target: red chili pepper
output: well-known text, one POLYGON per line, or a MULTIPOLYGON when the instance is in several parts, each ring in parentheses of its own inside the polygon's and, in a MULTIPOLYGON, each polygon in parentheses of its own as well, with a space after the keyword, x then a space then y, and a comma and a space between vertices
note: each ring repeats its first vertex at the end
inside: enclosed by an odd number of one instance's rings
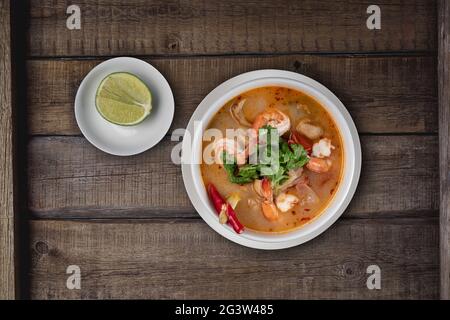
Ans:
POLYGON ((305 150, 310 154, 312 150, 313 143, 310 139, 306 137, 294 130, 292 130, 288 141, 289 144, 298 144, 302 145, 305 150))
POLYGON ((243 232, 244 230, 244 226, 240 223, 234 210, 228 202, 227 204, 227 208, 228 222, 232 227, 235 231, 235 232, 239 234, 243 232))
POLYGON ((208 188, 208 192, 210 199, 212 202, 218 214, 219 213, 220 213, 223 204, 225 203, 223 199, 218 192, 214 185, 210 184, 209 184, 207 190, 208 188))
POLYGON ((209 184, 207 188, 210 199, 212 202, 217 213, 220 214, 221 211, 224 204, 228 205, 227 206, 227 210, 228 222, 233 229, 234 229, 236 233, 240 234, 244 231, 244 227, 239 221, 235 212, 229 203, 225 202, 225 201, 219 193, 213 184, 209 184))

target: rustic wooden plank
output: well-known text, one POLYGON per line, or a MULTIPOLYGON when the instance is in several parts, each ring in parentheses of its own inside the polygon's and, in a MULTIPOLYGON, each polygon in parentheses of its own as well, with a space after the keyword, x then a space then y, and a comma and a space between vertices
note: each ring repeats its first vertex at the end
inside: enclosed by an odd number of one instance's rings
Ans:
POLYGON ((105 299, 113 298, 196 299, 261 299, 265 298, 312 299, 324 298, 393 299, 430 299, 439 297, 439 260, 437 219, 351 219, 340 220, 322 235, 310 242, 294 248, 270 252, 246 248, 235 244, 218 235, 203 222, 198 220, 175 221, 171 223, 140 220, 136 223, 130 222, 119 223, 52 221, 30 221, 32 261, 30 271, 30 290, 32 299, 105 299), (66 268, 70 265, 78 265, 81 271, 81 290, 68 290, 66 286, 66 268), (381 290, 369 290, 366 285, 368 266, 374 264, 381 268, 381 290))
MULTIPOLYGON (((94 218, 119 217, 198 217, 191 205, 184 189, 180 167, 171 162, 171 151, 176 142, 172 142, 167 138, 152 150, 133 157, 114 157, 97 150, 82 137, 34 137, 28 146, 29 208, 35 216, 47 218, 89 217, 94 218)), ((438 149, 436 136, 362 136, 363 158, 363 169, 358 191, 346 214, 349 217, 370 217, 384 215, 391 217, 409 215, 421 215, 438 211, 438 149)))
POLYGON ((17 296, 16 277, 16 257, 15 244, 16 240, 15 229, 14 173, 13 156, 14 147, 12 92, 11 83, 12 79, 11 64, 10 0, 0 0, 0 299, 13 299, 17 296))
POLYGON ((438 71, 439 93, 439 139, 440 161, 440 236, 441 288, 441 299, 450 299, 450 178, 449 174, 450 170, 450 95, 449 91, 450 83, 450 18, 450 2, 446 0, 441 0, 439 3, 438 26, 439 36, 438 71))
MULTIPOLYGON (((377 133, 394 132, 437 132, 437 102, 436 57, 419 56, 407 57, 354 57, 346 56, 334 57, 294 55, 274 57, 253 57, 177 59, 156 59, 148 60, 166 76, 174 92, 176 103, 176 112, 172 128, 186 127, 189 118, 204 96, 216 86, 227 79, 243 72, 257 69, 274 68, 299 72, 318 80, 330 88, 344 103, 352 114, 360 132, 373 132, 377 133)), ((28 96, 29 126, 31 134, 56 135, 71 135, 80 133, 74 118, 73 105, 77 88, 83 78, 99 61, 76 61, 33 60, 28 62, 28 96)))
POLYGON ((254 0, 250 1, 230 0, 225 2, 218 0, 202 1, 156 0, 152 1, 134 0, 125 2, 117 0, 98 0, 94 1, 80 0, 75 3, 81 8, 81 30, 67 30, 66 25, 68 1, 33 0, 30 6, 30 25, 28 39, 31 56, 130 55, 190 54, 266 53, 295 52, 356 52, 413 51, 436 50, 436 1, 424 0, 409 1, 395 0, 377 2, 381 9, 382 30, 369 30, 366 26, 368 6, 374 4, 371 0, 337 2, 332 0, 318 1, 313 0, 295 1, 254 0))

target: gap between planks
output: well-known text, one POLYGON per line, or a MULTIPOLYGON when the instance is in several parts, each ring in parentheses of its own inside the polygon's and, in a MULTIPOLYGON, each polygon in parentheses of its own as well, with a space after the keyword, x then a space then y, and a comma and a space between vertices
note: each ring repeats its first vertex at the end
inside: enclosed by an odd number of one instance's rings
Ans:
MULTIPOLYGON (((125 56, 140 59, 150 59, 154 60, 167 59, 211 58, 254 57, 265 57, 288 56, 292 55, 301 56, 346 57, 399 57, 436 57, 438 52, 435 49, 430 51, 392 51, 360 52, 356 51, 352 52, 316 52, 318 51, 304 52, 300 51, 296 52, 283 52, 263 53, 259 52, 239 53, 233 53, 205 54, 201 53, 195 54, 182 54, 172 55, 162 54, 156 55, 152 54, 142 55, 136 55, 130 54, 125 56)), ((67 56, 55 56, 27 56, 26 60, 33 61, 43 61, 54 60, 58 61, 87 60, 107 60, 113 58, 123 56, 121 55, 108 55, 67 56)))
MULTIPOLYGON (((132 215, 112 217, 111 216, 103 217, 96 215, 89 217, 91 211, 86 210, 86 216, 54 215, 49 213, 44 216, 40 217, 39 214, 30 215, 27 220, 30 221, 46 221, 81 222, 104 223, 174 223, 195 222, 204 223, 204 221, 198 213, 192 216, 192 212, 185 212, 187 216, 171 216, 145 217, 141 215, 134 216, 132 215)), ((421 211, 408 211, 390 212, 381 217, 359 216, 347 216, 343 214, 337 221, 338 224, 340 220, 358 223, 364 223, 364 221, 385 223, 386 222, 393 224, 401 224, 406 222, 419 224, 424 221, 438 223, 439 219, 438 214, 439 216, 438 210, 431 210, 427 211, 423 210, 421 211)))

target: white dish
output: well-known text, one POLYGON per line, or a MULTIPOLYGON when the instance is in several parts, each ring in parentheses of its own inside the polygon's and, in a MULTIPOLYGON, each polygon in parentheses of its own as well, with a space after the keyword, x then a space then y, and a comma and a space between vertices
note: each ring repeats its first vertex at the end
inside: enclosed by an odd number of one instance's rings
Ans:
POLYGON ((77 123, 81 131, 88 141, 102 151, 115 155, 125 156, 137 154, 145 151, 157 144, 165 135, 168 131, 172 122, 174 113, 174 99, 169 84, 160 72, 148 63, 138 59, 127 57, 119 57, 102 62, 91 70, 81 83, 78 89, 75 100, 75 115, 77 123), (153 108, 149 116, 140 124, 132 126, 122 126, 111 123, 104 119, 98 112, 95 105, 95 95, 100 82, 108 75, 115 72, 129 72, 140 78, 151 90, 153 108))
POLYGON ((281 249, 296 246, 312 239, 328 229, 342 214, 350 202, 355 192, 359 179, 361 167, 361 150, 359 138, 356 127, 350 115, 344 105, 330 90, 311 78, 292 72, 277 70, 260 70, 241 74, 221 84, 207 95, 194 112, 187 127, 190 137, 186 134, 183 140, 183 156, 182 173, 185 186, 189 197, 196 210, 208 225, 224 237, 239 244, 249 247, 260 249, 281 249), (325 211, 306 225, 287 233, 275 234, 257 232, 246 229, 242 234, 237 234, 230 226, 220 224, 216 213, 210 202, 202 180, 199 165, 202 154, 202 134, 213 116, 227 101, 242 93, 255 88, 265 86, 282 86, 301 91, 313 97, 325 107, 335 121, 343 139, 344 155, 344 163, 343 176, 337 192, 325 211), (194 126, 194 121, 202 121, 201 126, 194 126))

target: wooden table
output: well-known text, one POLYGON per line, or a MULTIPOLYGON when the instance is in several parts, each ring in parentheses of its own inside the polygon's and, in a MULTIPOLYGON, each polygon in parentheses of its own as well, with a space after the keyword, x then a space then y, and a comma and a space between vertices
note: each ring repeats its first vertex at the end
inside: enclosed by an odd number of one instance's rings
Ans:
POLYGON ((385 298, 449 298, 450 162, 449 49, 450 9, 448 0, 315 1, 219 0, 200 1, 80 0, 75 2, 81 10, 81 29, 69 30, 66 26, 68 1, 0 1, 0 297, 41 299, 72 298, 385 298), (314 240, 294 248, 272 252, 248 249, 224 239, 207 226, 192 207, 184 189, 180 167, 169 161, 173 145, 169 135, 155 148, 134 157, 115 157, 95 149, 81 134, 75 122, 73 108, 75 93, 82 79, 94 66, 111 56, 135 56, 151 63, 168 79, 175 95, 176 111, 171 131, 184 127, 198 104, 209 91, 228 78, 250 70, 273 68, 295 71, 316 79, 331 89, 348 108, 359 130, 363 151, 363 169, 358 191, 346 212, 330 229, 314 240), (375 3, 381 8, 381 30, 369 30, 366 25, 367 7, 375 3), (366 285, 368 265, 381 267, 381 290, 369 290, 366 285), (68 265, 78 265, 81 270, 81 290, 66 288, 68 265))

